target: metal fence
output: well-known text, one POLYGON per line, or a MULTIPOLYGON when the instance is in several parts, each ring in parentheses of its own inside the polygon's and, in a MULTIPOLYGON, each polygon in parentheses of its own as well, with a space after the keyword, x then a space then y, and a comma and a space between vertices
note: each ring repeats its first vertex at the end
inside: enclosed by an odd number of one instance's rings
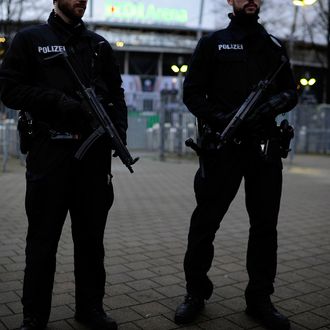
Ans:
POLYGON ((303 104, 298 104, 294 110, 288 114, 290 122, 295 126, 295 137, 292 146, 295 152, 300 153, 330 154, 330 104, 307 105, 303 104))
MULTIPOLYGON (((157 112, 137 112, 132 116, 129 117, 128 148, 132 150, 142 150, 159 151, 160 155, 166 152, 181 155, 193 152, 183 144, 187 137, 195 137, 196 132, 195 125, 195 118, 181 105, 166 108, 162 108, 157 112), (150 124, 150 118, 153 118, 153 125, 150 124)), ((310 105, 298 104, 296 108, 287 115, 290 122, 295 128, 295 137, 292 142, 291 146, 293 150, 291 157, 295 153, 307 153, 330 154, 330 105, 326 104, 310 105)), ((17 128, 17 111, 7 111, 0 113, 0 153, 2 161, 2 171, 5 171, 9 158, 14 157, 24 159, 19 150, 17 128)))
POLYGON ((2 161, 1 167, 3 172, 5 172, 7 168, 8 160, 13 156, 22 159, 23 157, 19 151, 19 147, 17 134, 17 124, 15 119, 6 119, 8 118, 0 120, 0 150, 1 156, 0 158, 2 161))

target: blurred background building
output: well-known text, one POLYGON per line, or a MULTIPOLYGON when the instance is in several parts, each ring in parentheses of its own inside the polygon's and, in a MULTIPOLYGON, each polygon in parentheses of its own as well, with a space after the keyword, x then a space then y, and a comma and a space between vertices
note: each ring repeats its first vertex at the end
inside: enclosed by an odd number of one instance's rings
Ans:
MULTIPOLYGON (((91 29, 104 36, 110 43, 115 51, 122 75, 127 104, 129 108, 129 147, 135 149, 159 149, 161 158, 166 150, 181 154, 187 152, 183 142, 187 136, 193 135, 195 130, 194 119, 182 103, 182 84, 190 57, 200 37, 214 30, 226 27, 229 22, 228 15, 230 8, 225 0, 89 0, 85 20, 91 29)), ((302 152, 323 152, 330 153, 330 130, 329 97, 329 72, 328 68, 329 56, 329 0, 269 0, 264 2, 260 16, 260 21, 270 33, 278 37, 286 44, 291 60, 300 97, 300 104, 290 117, 296 128, 295 150, 302 152)), ((12 37, 20 27, 45 21, 51 8, 51 0, 3 0, 0 3, 0 62, 12 37)), ((11 111, 2 106, 2 118, 16 118, 11 111)))

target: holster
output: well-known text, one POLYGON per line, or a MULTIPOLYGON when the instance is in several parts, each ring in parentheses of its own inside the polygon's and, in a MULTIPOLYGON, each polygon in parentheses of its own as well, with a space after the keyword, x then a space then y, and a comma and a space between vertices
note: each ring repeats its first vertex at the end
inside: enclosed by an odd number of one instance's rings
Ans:
POLYGON ((27 154, 30 149, 32 143, 33 133, 33 121, 32 117, 29 112, 20 111, 19 114, 18 119, 17 128, 19 135, 20 150, 22 154, 27 154))
POLYGON ((279 131, 280 151, 282 159, 283 158, 287 158, 288 154, 291 150, 290 147, 290 143, 294 136, 294 130, 293 126, 289 125, 289 124, 288 120, 284 119, 280 124, 278 127, 279 131))

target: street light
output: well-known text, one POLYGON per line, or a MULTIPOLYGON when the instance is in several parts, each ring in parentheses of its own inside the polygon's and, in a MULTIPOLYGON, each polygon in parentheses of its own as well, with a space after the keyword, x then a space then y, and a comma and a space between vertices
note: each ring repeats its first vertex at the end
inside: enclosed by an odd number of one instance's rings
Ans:
POLYGON ((294 43, 295 43, 294 38, 294 34, 296 30, 296 28, 298 12, 299 7, 309 6, 314 4, 319 0, 292 0, 293 5, 295 6, 294 10, 294 14, 289 41, 289 54, 291 58, 292 62, 293 61, 293 57, 294 43))
MULTIPOLYGON (((183 74, 185 74, 186 73, 188 69, 188 65, 184 64, 183 63, 183 57, 179 56, 177 63, 177 65, 175 64, 171 66, 171 70, 175 73, 177 74, 178 80, 178 93, 177 98, 178 104, 182 105, 182 94, 183 74)), ((182 115, 183 108, 181 105, 177 112, 178 116, 178 128, 177 126, 178 132, 177 138, 178 142, 178 155, 181 156, 182 154, 183 129, 183 113, 182 115)))
POLYGON ((171 68, 171 70, 175 73, 186 73, 188 69, 188 66, 187 65, 183 65, 180 67, 176 65, 172 65, 171 68))
POLYGON ((312 5, 318 1, 316 0, 294 0, 292 1, 295 6, 305 6, 312 5))
POLYGON ((294 43, 294 34, 296 29, 296 25, 298 12, 298 8, 300 7, 309 6, 314 4, 319 0, 292 0, 293 5, 295 6, 293 22, 292 24, 291 31, 289 47, 289 53, 292 58, 293 53, 294 43))
POLYGON ((306 86, 312 86, 316 83, 316 79, 314 78, 306 79, 308 78, 301 78, 300 80, 300 84, 305 87, 306 86))
MULTIPOLYGON (((292 26, 291 35, 289 46, 290 46, 289 51, 291 58, 292 56, 294 44, 293 35, 296 27, 296 21, 298 9, 298 7, 307 6, 315 4, 318 0, 292 0, 293 5, 297 6, 295 7, 294 18, 292 26)), ((330 104, 330 49, 330 0, 328 0, 328 21, 327 42, 327 76, 326 95, 326 102, 330 104)))

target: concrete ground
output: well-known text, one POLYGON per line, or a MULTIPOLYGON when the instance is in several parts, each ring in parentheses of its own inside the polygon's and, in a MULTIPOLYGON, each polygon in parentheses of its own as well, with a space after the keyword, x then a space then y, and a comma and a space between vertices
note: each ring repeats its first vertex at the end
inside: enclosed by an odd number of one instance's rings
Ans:
MULTIPOLYGON (((224 220, 215 240, 215 257, 210 276, 215 285, 214 293, 201 316, 191 326, 179 327, 173 321, 173 312, 185 293, 185 286, 182 265, 190 217, 195 205, 192 182, 198 161, 170 158, 163 162, 157 161, 157 155, 145 154, 134 167, 136 172, 132 175, 116 160, 114 166, 115 203, 110 212, 105 236, 107 281, 104 303, 106 309, 118 322, 122 330, 148 329, 153 330, 179 329, 264 329, 245 315, 244 289, 247 282, 245 259, 248 232, 248 222, 244 204, 244 193, 240 191, 224 220)), ((298 155, 291 162, 285 161, 283 194, 279 225, 278 273, 273 301, 280 310, 289 316, 293 330, 304 329, 330 329, 330 157, 298 155)), ((27 226, 24 210, 24 195, 25 191, 24 168, 16 160, 11 160, 7 173, 0 174, 0 330, 18 328, 22 319, 22 310, 20 302, 24 264, 25 237, 27 226)), ((67 221, 62 236, 58 253, 52 312, 48 329, 85 329, 73 320, 74 302, 73 253, 69 221, 67 221)))

